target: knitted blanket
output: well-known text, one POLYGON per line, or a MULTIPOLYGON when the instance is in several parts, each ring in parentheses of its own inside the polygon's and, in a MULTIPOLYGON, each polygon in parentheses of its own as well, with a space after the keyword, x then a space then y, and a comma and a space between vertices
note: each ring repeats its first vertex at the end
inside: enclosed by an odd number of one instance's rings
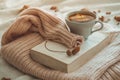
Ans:
POLYGON ((113 41, 112 39, 112 43, 101 52, 88 63, 84 66, 75 71, 71 73, 65 73, 55 70, 50 69, 32 60, 30 56, 30 49, 35 46, 39 44, 45 40, 45 39, 49 39, 63 44, 70 48, 76 49, 75 48, 75 47, 77 44, 77 42, 82 42, 82 37, 71 33, 65 29, 65 25, 66 26, 61 20, 46 13, 40 10, 31 8, 33 9, 31 9, 25 10, 16 20, 11 26, 4 34, 2 38, 2 43, 1 54, 6 61, 25 73, 47 80, 120 80, 120 34, 115 35, 113 41))

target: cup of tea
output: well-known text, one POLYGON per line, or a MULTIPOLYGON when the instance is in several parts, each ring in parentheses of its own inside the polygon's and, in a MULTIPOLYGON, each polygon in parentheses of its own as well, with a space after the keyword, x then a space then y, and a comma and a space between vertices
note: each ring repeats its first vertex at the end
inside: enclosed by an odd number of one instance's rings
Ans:
POLYGON ((71 12, 68 14, 67 15, 65 19, 65 20, 71 31, 72 32, 76 34, 82 35, 85 39, 87 39, 89 35, 93 33, 94 32, 101 30, 103 27, 103 23, 99 21, 96 20, 96 14, 95 14, 92 12, 84 10, 80 10, 82 11, 77 11, 71 12), (100 28, 93 31, 93 29, 92 31, 93 27, 96 23, 100 23, 101 24, 100 28))

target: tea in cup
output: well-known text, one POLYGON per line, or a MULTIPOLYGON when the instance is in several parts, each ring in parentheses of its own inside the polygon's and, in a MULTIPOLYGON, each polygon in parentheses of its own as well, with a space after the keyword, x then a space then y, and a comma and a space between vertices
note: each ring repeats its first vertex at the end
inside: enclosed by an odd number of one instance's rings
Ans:
POLYGON ((93 12, 87 11, 75 11, 70 13, 69 13, 66 18, 67 19, 65 19, 67 24, 69 27, 71 31, 72 32, 76 34, 82 35, 86 40, 90 34, 97 31, 101 30, 103 27, 103 23, 99 21, 96 21, 96 16, 93 12), (92 31, 93 27, 96 23, 100 23, 101 25, 99 29, 92 31))

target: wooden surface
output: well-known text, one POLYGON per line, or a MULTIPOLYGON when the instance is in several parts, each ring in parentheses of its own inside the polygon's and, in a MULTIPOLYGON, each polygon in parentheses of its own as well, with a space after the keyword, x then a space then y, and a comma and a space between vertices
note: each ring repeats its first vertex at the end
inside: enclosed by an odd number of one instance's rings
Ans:
MULTIPOLYGON (((112 36, 108 34, 104 34, 99 32, 96 32, 89 36, 89 38, 82 44, 81 49, 81 51, 77 54, 73 56, 67 56, 66 53, 56 52, 52 52, 46 49, 45 46, 45 42, 42 42, 44 43, 38 45, 31 49, 31 57, 36 61, 53 69, 56 69, 61 71, 66 72, 68 73, 78 69, 80 67, 86 63, 92 58, 101 50, 110 43, 111 37, 112 39, 112 36)), ((47 47, 52 50, 59 51, 66 51, 67 49, 68 48, 63 45, 55 42, 49 41, 47 43, 47 47)))

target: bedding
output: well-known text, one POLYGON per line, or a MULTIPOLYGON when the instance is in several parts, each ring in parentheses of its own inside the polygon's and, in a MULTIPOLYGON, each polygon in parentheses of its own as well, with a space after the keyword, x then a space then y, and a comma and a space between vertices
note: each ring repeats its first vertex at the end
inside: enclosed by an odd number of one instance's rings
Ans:
MULTIPOLYGON (((68 74, 63 73, 55 71, 50 71, 47 73, 43 72, 48 75, 46 76, 42 76, 47 80, 64 80, 64 79, 68 80, 68 79, 72 80, 76 79, 74 80, 89 80, 87 79, 94 80, 119 80, 120 78, 120 36, 120 25, 114 20, 114 16, 119 15, 120 15, 120 2, 119 0, 115 0, 111 1, 112 0, 107 0, 103 1, 99 0, 93 1, 95 0, 83 0, 85 1, 79 0, 18 0, 20 1, 12 0, 0 0, 0 42, 3 34, 16 19, 19 15, 20 12, 19 12, 24 5, 28 5, 31 7, 36 7, 41 9, 47 12, 60 18, 64 21, 66 14, 72 11, 79 10, 83 8, 87 8, 92 11, 96 11, 98 18, 101 16, 103 16, 110 19, 110 21, 106 23, 105 21, 103 30, 101 30, 101 32, 106 34, 109 33, 114 34, 114 36, 111 42, 111 44, 104 49, 96 56, 85 65, 78 70, 72 73, 68 74), (49 9, 53 6, 57 6, 58 8, 58 10, 56 11, 49 9), (110 11, 112 13, 109 15, 105 15, 106 11, 110 11), (52 75, 57 74, 54 76, 52 75)), ((4 77, 9 78, 11 78, 11 80, 34 80, 38 79, 38 78, 24 73, 13 66, 9 64, 4 60, 2 56, 0 56, 0 79, 4 77)), ((96 26, 100 26, 99 25, 98 23, 95 27, 96 29, 96 26)))

